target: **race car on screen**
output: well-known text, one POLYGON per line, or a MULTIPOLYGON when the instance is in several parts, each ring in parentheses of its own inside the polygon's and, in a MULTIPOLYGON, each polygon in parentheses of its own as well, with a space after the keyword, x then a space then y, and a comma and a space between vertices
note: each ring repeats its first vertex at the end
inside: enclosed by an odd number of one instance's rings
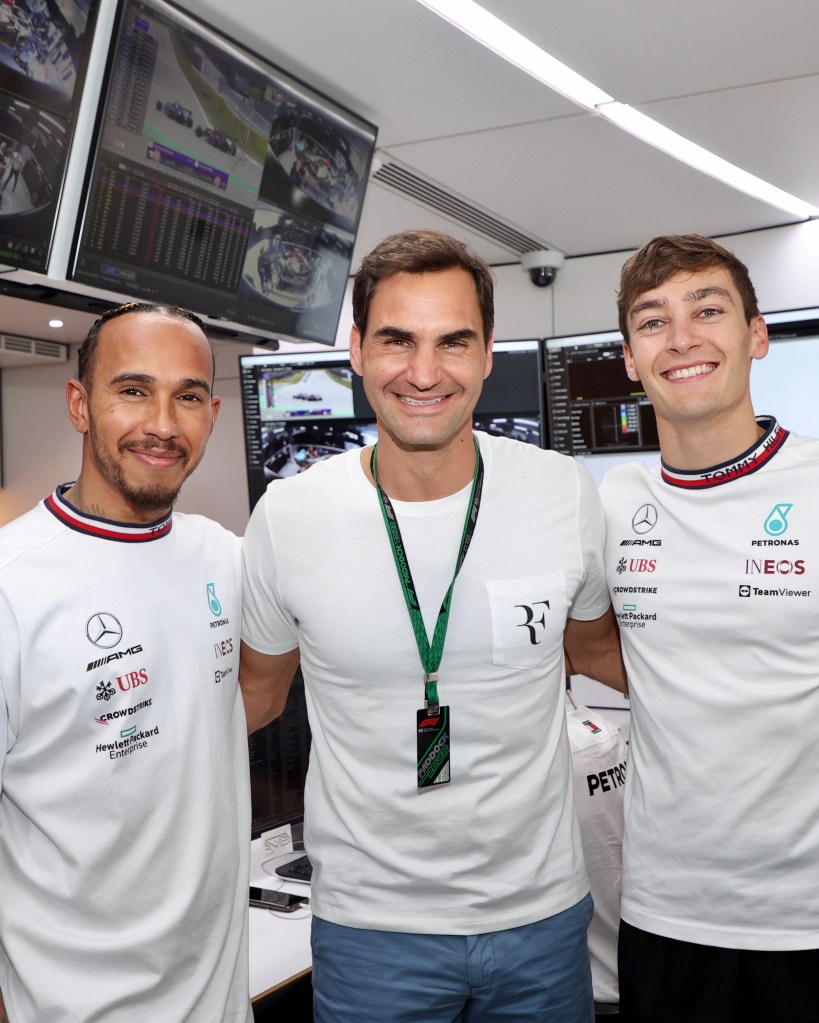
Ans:
POLYGON ((189 109, 185 108, 177 101, 164 102, 157 100, 157 111, 164 111, 165 115, 171 119, 189 128, 193 126, 193 120, 192 113, 189 109))
POLYGON ((212 146, 232 156, 236 154, 237 148, 236 142, 233 138, 226 134, 222 128, 215 128, 196 126, 195 133, 197 137, 202 137, 212 146))

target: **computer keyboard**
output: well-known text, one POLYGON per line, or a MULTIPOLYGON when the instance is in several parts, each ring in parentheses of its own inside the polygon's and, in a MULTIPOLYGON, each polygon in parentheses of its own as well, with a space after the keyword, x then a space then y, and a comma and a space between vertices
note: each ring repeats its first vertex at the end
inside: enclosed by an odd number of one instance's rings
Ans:
POLYGON ((310 884, 313 868, 307 854, 295 860, 291 861, 276 868, 276 874, 286 879, 310 884))

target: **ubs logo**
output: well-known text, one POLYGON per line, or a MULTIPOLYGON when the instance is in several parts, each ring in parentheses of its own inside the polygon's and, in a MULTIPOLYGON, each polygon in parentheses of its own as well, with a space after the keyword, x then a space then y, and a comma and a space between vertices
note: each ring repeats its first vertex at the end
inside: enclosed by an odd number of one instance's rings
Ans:
POLYGON ((656 569, 657 562, 656 559, 630 559, 620 558, 616 567, 617 574, 622 574, 626 572, 635 573, 653 573, 656 569))
POLYGON ((638 508, 633 517, 631 523, 633 531, 639 535, 650 532, 655 526, 658 520, 658 513, 655 506, 647 503, 638 508))
POLYGON ((90 642, 100 648, 108 649, 117 645, 122 638, 123 632, 122 626, 115 616, 107 612, 98 612, 90 617, 86 624, 86 635, 90 642))

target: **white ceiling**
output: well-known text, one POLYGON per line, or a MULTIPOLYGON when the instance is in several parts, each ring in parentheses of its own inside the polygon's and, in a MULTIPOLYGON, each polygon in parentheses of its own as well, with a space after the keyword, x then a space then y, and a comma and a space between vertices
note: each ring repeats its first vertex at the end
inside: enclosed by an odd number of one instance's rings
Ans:
MULTIPOLYGON (((695 230, 713 236, 788 224, 792 217, 689 169, 558 96, 479 45, 413 0, 185 0, 185 8, 377 124, 380 161, 396 162, 538 241, 572 256, 633 248, 653 234, 695 230)), ((614 97, 638 109, 731 162, 819 206, 819 4, 814 0, 689 0, 685 4, 639 0, 483 0, 488 9, 614 97)), ((465 239, 494 265, 517 262, 520 254, 371 180, 366 199, 353 264, 386 234, 410 226, 440 227, 465 239)), ((41 330, 27 304, 2 300, 0 330, 54 338, 56 331, 41 330)), ((68 314, 61 340, 80 341, 92 317, 76 312, 68 314)), ((54 313, 44 306, 43 320, 54 313)))

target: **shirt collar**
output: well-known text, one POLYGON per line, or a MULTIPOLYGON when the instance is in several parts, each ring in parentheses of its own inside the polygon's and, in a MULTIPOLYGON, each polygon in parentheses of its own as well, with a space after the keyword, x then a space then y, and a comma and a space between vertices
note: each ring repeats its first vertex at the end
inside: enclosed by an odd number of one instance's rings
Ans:
POLYGON ((789 432, 780 426, 774 417, 757 417, 757 423, 764 431, 762 436, 749 448, 737 457, 708 469, 692 471, 674 469, 661 460, 661 478, 669 485, 689 490, 703 490, 724 484, 756 472, 771 460, 787 439, 789 432))
POLYGON ((81 512, 69 503, 62 495, 74 484, 68 483, 57 486, 55 490, 43 503, 46 509, 67 527, 81 533, 99 538, 121 542, 136 543, 147 542, 160 539, 168 534, 172 527, 172 511, 156 522, 148 524, 124 523, 106 519, 81 512))

